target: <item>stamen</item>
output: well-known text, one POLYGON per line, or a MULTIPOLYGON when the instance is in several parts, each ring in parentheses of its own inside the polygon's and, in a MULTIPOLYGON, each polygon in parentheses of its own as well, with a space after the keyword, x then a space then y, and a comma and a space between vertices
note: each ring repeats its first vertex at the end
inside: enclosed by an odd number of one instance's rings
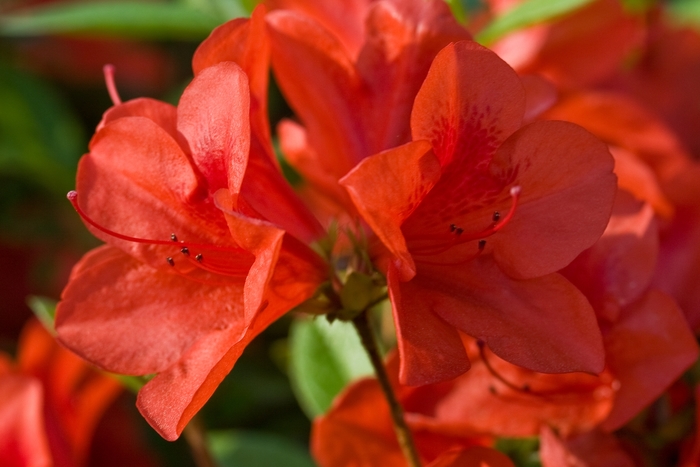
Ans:
MULTIPOLYGON (((179 251, 193 264, 204 271, 227 276, 238 276, 247 274, 254 257, 245 250, 236 246, 224 246, 178 241, 175 233, 171 233, 169 240, 156 240, 128 236, 111 230, 99 224, 87 215, 78 204, 78 194, 75 190, 66 195, 76 211, 86 223, 98 230, 114 238, 134 243, 172 247, 179 247, 179 251), (203 253, 198 253, 193 261, 190 256, 190 250, 212 252, 212 260, 202 265, 203 253)), ((165 259, 170 266, 174 266, 174 260, 171 255, 165 259)))
POLYGON ((434 255, 442 253, 448 250, 454 246, 472 241, 479 240, 479 251, 482 251, 485 245, 485 238, 494 234, 507 225, 513 217, 515 213, 521 191, 521 186, 513 186, 509 192, 512 200, 510 210, 503 216, 500 212, 495 211, 492 217, 494 221, 490 226, 480 232, 468 233, 461 227, 459 227, 455 224, 450 224, 450 232, 456 234, 451 236, 444 243, 440 243, 438 239, 433 235, 429 235, 418 237, 412 237, 410 240, 430 242, 424 247, 416 247, 412 248, 412 253, 416 255, 434 255))
POLYGON ((479 239, 478 246, 479 251, 483 251, 486 245, 486 240, 482 240, 484 239, 480 240, 479 239))
POLYGON ((120 105, 122 102, 117 90, 115 83, 114 75, 115 71, 115 66, 108 64, 103 66, 103 71, 105 78, 106 86, 110 97, 114 105, 120 105))
POLYGON ((489 372, 493 376, 499 381, 509 388, 517 392, 520 392, 528 394, 532 394, 529 385, 519 386, 507 380, 494 369, 486 357, 484 350, 485 342, 479 339, 477 342, 481 359, 489 372))

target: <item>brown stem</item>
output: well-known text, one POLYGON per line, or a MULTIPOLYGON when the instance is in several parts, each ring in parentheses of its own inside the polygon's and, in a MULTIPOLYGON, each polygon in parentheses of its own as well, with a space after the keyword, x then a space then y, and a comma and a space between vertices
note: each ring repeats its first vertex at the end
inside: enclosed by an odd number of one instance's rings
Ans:
POLYGON ((209 450, 204 427, 198 417, 194 417, 186 426, 183 431, 183 434, 191 449, 193 458, 197 467, 218 467, 209 450))
POLYGON ((421 462, 410 431, 405 421, 403 409, 396 397, 388 377, 378 346, 377 341, 368 319, 368 312, 364 311, 352 321, 361 339, 362 344, 368 354, 378 380, 389 406, 394 426, 399 444, 410 467, 421 467, 421 462))

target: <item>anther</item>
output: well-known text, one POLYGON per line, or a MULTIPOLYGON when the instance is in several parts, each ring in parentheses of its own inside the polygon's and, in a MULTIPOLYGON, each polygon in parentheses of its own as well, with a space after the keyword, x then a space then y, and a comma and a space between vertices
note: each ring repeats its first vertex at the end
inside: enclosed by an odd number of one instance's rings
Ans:
POLYGON ((171 233, 170 235, 170 239, 174 242, 177 242, 178 241, 177 237, 175 233, 171 233))
POLYGON ((479 251, 483 251, 486 245, 486 240, 482 239, 483 240, 479 240, 478 245, 478 247, 479 251))
POLYGON ((167 263, 171 266, 174 266, 175 264, 175 263, 172 257, 167 257, 166 259, 167 263))
POLYGON ((456 228, 455 232, 458 236, 462 234, 464 231, 464 229, 460 227, 456 228))
POLYGON ((492 395, 497 395, 497 393, 498 393, 496 389, 493 385, 489 385, 488 389, 489 391, 492 395))
POLYGON ((450 224, 450 232, 455 232, 457 230, 457 226, 454 224, 450 224))
POLYGON ((497 211, 496 210, 493 214, 492 219, 494 222, 498 222, 500 219, 500 213, 497 211))
POLYGON ((203 258, 203 255, 200 253, 195 256, 195 258, 198 262, 202 262, 203 258))
POLYGON ((188 256, 189 256, 189 249, 186 247, 184 247, 180 250, 183 255, 188 256))

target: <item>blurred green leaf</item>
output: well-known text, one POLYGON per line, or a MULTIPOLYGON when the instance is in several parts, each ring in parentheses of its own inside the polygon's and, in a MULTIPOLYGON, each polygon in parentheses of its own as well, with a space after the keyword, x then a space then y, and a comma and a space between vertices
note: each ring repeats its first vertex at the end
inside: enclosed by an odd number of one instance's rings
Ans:
POLYGON ((36 296, 30 296, 26 302, 35 315, 43 325, 50 333, 55 335, 54 324, 57 301, 46 297, 36 296))
POLYGON ((315 467, 314 463, 305 449, 299 445, 281 436, 262 432, 236 431, 208 432, 209 442, 212 454, 221 467, 267 467, 274 466, 297 467, 315 467))
POLYGON ((239 17, 244 17, 249 16, 255 5, 248 1, 242 0, 179 0, 179 3, 197 8, 197 9, 210 12, 226 20, 228 20, 239 17))
POLYGON ((327 411, 336 395, 352 380, 373 373, 372 367, 353 326, 349 322, 335 321, 332 325, 324 318, 320 317, 316 319, 298 319, 290 328, 290 377, 294 391, 302 408, 309 417, 314 417, 327 411))
POLYGON ((476 36, 476 40, 481 43, 487 45, 511 32, 538 24, 547 22, 570 13, 592 2, 592 0, 526 0, 509 10, 504 14, 496 18, 476 36))
POLYGON ((206 38, 213 29, 229 18, 190 5, 179 3, 122 1, 108 2, 67 2, 38 7, 20 14, 6 15, 0 18, 0 35, 11 36, 30 36, 67 33, 100 36, 154 39, 200 40, 206 38))
POLYGON ((77 161, 85 149, 86 141, 80 124, 67 104, 49 85, 29 75, 12 69, 0 63, 0 145, 0 173, 26 178, 42 186, 55 193, 65 194, 74 184, 74 173, 77 161))
POLYGON ((691 26, 700 29, 700 1, 694 0, 680 0, 668 3, 668 10, 675 23, 686 26, 691 26))
POLYGON ((458 22, 463 23, 467 22, 471 15, 483 9, 484 7, 482 0, 445 0, 458 22))
POLYGON ((541 467, 541 463, 539 453, 539 437, 531 437, 527 438, 498 438, 494 447, 498 450, 509 456, 517 467, 541 467))

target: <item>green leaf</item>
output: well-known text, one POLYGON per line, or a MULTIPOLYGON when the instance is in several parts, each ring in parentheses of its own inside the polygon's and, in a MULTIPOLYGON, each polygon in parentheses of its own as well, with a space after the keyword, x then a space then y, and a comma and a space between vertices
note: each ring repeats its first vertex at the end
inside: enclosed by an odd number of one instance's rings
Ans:
POLYGON ((695 27, 696 29, 700 29, 700 2, 696 0, 680 0, 668 3, 668 10, 674 23, 685 26, 695 27))
POLYGON ((53 34, 79 34, 93 36, 122 37, 148 39, 200 40, 206 38, 213 29, 228 18, 186 4, 178 3, 124 1, 111 1, 109 2, 78 2, 54 4, 35 8, 31 11, 13 15, 4 15, 0 20, 0 35, 11 36, 31 36, 53 34))
POLYGON ((207 433, 212 454, 217 461, 220 467, 267 467, 274 466, 297 467, 314 467, 315 465, 304 447, 278 435, 268 433, 244 431, 215 431, 207 433))
POLYGON ((28 305, 45 328, 53 335, 55 335, 54 324, 57 301, 46 297, 36 296, 30 296, 27 301, 28 305))
POLYGON ((521 29, 538 24, 547 22, 570 13, 592 2, 594 0, 528 0, 521 3, 509 10, 504 14, 493 21, 476 36, 476 40, 482 44, 488 45, 509 33, 521 29))
POLYGON ((528 437, 526 438, 501 438, 497 439, 494 448, 503 453, 509 456, 517 467, 541 467, 541 463, 539 455, 539 437, 528 437))
POLYGON ((0 63, 0 145, 0 173, 28 179, 57 194, 64 194, 74 186, 74 173, 77 161, 85 149, 86 141, 80 124, 65 101, 47 84, 31 76, 12 69, 0 63))
POLYGON ((292 387, 303 410, 311 418, 326 412, 330 407, 334 398, 351 380, 373 374, 371 364, 351 323, 336 320, 331 324, 325 319, 321 317, 315 319, 300 319, 294 322, 290 330, 290 376, 292 387))

